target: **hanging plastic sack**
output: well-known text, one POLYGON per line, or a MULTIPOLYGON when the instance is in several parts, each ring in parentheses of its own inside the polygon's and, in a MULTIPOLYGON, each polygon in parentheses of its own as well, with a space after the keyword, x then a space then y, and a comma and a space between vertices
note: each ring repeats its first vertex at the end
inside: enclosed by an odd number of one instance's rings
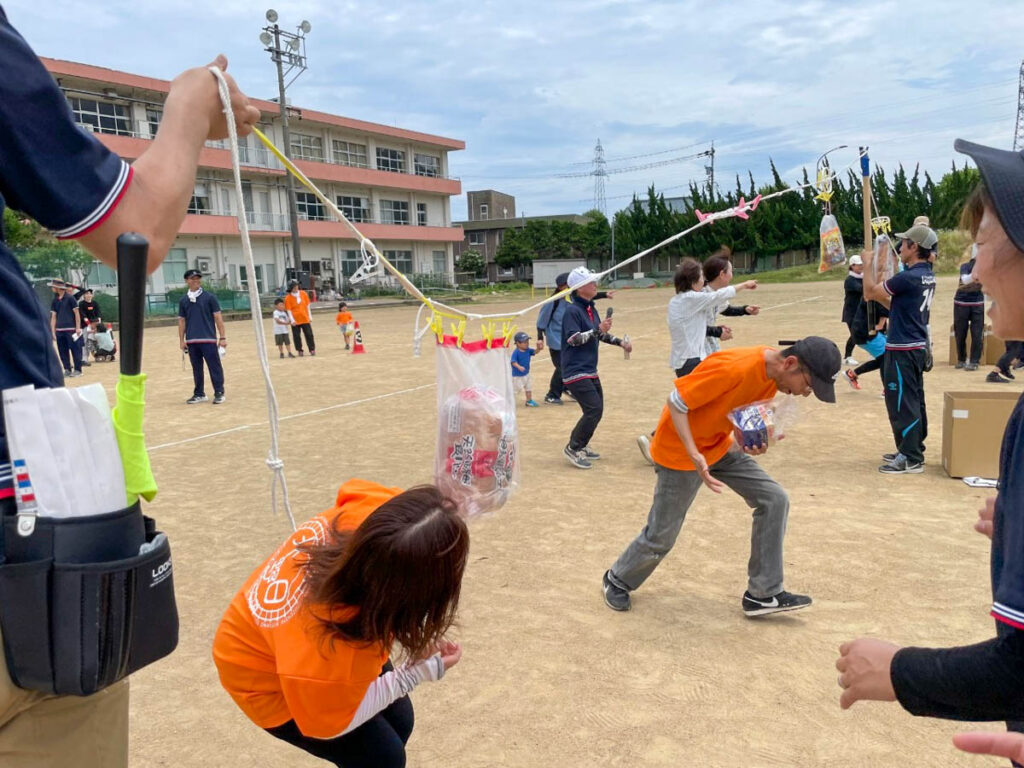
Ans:
POLYGON ((844 264, 846 260, 845 248, 842 236, 836 218, 831 214, 825 214, 822 219, 819 230, 820 234, 820 260, 818 272, 822 273, 839 264, 844 264))
POLYGON ((435 460, 435 480, 441 491, 456 500, 463 515, 469 519, 496 510, 507 501, 519 484, 518 439, 509 350, 504 345, 504 338, 498 337, 490 341, 467 342, 458 347, 456 336, 445 336, 437 348, 438 433, 435 460))
POLYGON ((795 398, 790 395, 767 401, 760 401, 732 410, 728 417, 734 428, 734 433, 737 444, 744 448, 759 448, 763 446, 773 445, 784 438, 786 433, 796 421, 798 410, 795 398))
POLYGON ((873 268, 875 281, 880 283, 890 279, 897 271, 898 258, 887 235, 879 234, 876 238, 874 244, 874 255, 873 268))

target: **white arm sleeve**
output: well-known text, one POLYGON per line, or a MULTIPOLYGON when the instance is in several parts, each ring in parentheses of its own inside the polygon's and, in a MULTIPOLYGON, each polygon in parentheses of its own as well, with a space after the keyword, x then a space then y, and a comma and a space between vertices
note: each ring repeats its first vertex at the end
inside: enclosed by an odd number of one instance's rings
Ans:
POLYGON ((437 681, 444 676, 444 666, 440 653, 438 653, 417 663, 394 669, 380 676, 371 684, 351 721, 340 736, 351 732, 399 699, 407 695, 419 684, 426 681, 437 681))

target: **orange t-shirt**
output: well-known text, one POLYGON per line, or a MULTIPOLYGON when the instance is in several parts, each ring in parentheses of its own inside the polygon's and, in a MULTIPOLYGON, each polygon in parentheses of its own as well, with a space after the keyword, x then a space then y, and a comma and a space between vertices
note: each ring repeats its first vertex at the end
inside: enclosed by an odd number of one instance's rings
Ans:
POLYGON ((337 312, 336 319, 336 325, 345 325, 353 321, 353 317, 351 313, 347 311, 337 312))
POLYGON ((300 565, 305 558, 296 546, 311 541, 325 542, 331 525, 342 531, 355 530, 371 513, 402 490, 352 478, 340 487, 335 507, 305 522, 278 550, 250 575, 227 609, 218 628, 213 645, 213 654, 222 685, 245 714, 260 728, 272 728, 293 720, 304 735, 315 738, 336 738, 349 724, 370 686, 379 675, 390 651, 380 645, 366 646, 350 645, 339 640, 329 643, 313 613, 305 603, 305 581, 300 565))
POLYGON ((287 293, 284 298, 285 304, 285 308, 292 313, 293 318, 296 324, 305 324, 310 323, 310 302, 309 297, 306 291, 300 289, 299 296, 301 303, 291 293, 287 293))
MULTIPOLYGON (((733 426, 727 416, 733 409, 774 397, 777 391, 776 383, 767 376, 764 354, 771 347, 760 346, 722 350, 706 358, 688 375, 675 380, 676 390, 688 409, 689 426, 697 447, 710 467, 727 453, 733 442, 733 426)), ((668 404, 663 409, 650 449, 652 458, 659 464, 676 470, 691 471, 696 470, 671 419, 668 404)))

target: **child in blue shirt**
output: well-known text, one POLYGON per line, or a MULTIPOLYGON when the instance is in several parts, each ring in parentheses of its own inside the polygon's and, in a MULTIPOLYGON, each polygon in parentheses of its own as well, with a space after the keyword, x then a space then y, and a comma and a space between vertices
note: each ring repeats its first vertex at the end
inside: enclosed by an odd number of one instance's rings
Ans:
POLYGON ((514 336, 515 349, 512 353, 511 360, 513 383, 515 392, 525 391, 525 404, 529 407, 537 407, 538 403, 533 400, 530 372, 531 358, 543 348, 543 342, 538 340, 536 349, 529 349, 530 336, 525 332, 519 331, 514 336))

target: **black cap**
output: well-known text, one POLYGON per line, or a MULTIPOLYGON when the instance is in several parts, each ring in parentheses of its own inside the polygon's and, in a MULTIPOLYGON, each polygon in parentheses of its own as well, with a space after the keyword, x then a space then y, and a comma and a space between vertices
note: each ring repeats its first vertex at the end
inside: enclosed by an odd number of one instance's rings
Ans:
POLYGON ((518 343, 531 340, 528 333, 522 331, 518 331, 514 336, 514 342, 518 343))
POLYGON ((955 150, 971 157, 977 165, 1002 226, 1011 240, 1018 250, 1024 251, 1024 151, 1016 152, 988 147, 963 140, 958 138, 953 145, 955 150))
POLYGON ((835 379, 842 367, 842 357, 837 346, 830 340, 816 336, 810 336, 796 342, 788 349, 810 374, 812 390, 817 398, 824 402, 832 403, 836 402, 835 391, 835 379))
POLYGON ((202 274, 200 270, 193 268, 185 271, 184 276, 185 280, 191 277, 202 277, 202 274))
POLYGON ((560 287, 567 286, 568 277, 569 273, 567 272, 558 274, 555 279, 556 287, 560 287))

